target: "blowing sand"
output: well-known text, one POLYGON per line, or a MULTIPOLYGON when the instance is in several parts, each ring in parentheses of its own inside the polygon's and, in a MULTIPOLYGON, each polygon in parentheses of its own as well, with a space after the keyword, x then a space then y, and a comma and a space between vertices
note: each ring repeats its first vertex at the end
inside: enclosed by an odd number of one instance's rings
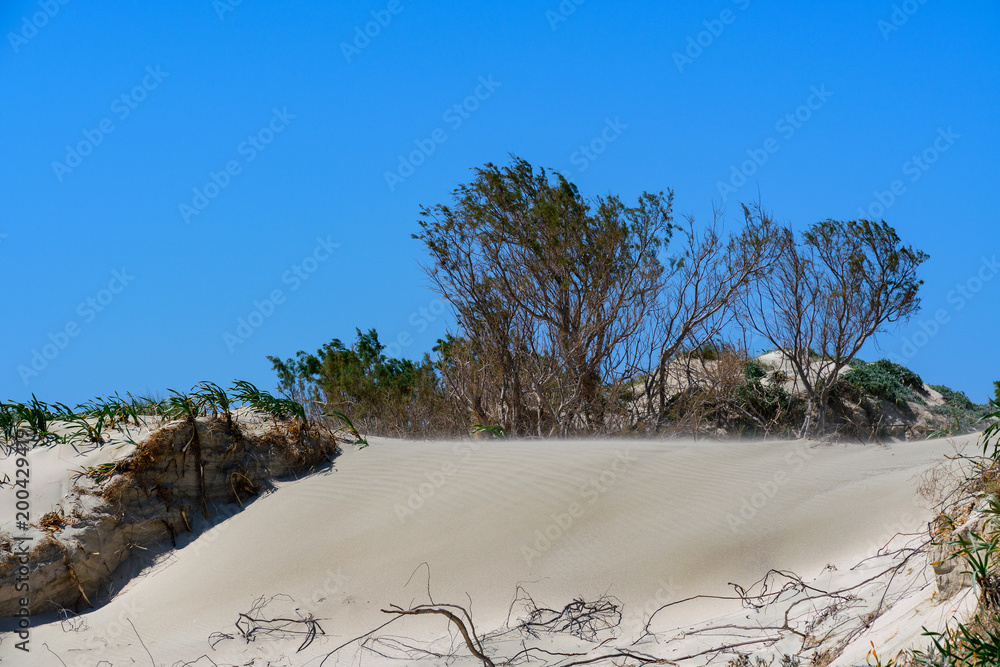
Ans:
MULTIPOLYGON (((319 665, 333 648, 386 622, 382 609, 430 602, 460 604, 471 611, 480 635, 503 629, 519 586, 540 606, 560 610, 574 599, 592 601, 611 595, 623 612, 621 624, 596 636, 605 647, 571 636, 494 635, 486 647, 497 662, 531 645, 600 653, 623 647, 660 657, 681 657, 703 646, 735 643, 781 632, 736 630, 701 635, 684 631, 707 623, 772 627, 779 605, 751 610, 732 600, 700 598, 658 611, 649 626, 656 635, 643 637, 643 625, 662 605, 698 595, 732 596, 731 582, 746 587, 776 568, 832 590, 859 582, 887 562, 876 559, 851 570, 899 533, 924 530, 934 513, 917 491, 918 476, 976 438, 965 438, 861 446, 794 442, 626 441, 408 442, 373 438, 371 447, 346 450, 328 470, 288 483, 243 508, 215 507, 215 514, 231 518, 152 559, 149 568, 122 582, 122 590, 107 604, 63 621, 53 615, 34 617, 29 658, 15 649, 9 619, 2 619, 0 655, 8 664, 87 666, 108 665, 319 665), (235 622, 261 598, 272 599, 261 615, 297 618, 312 614, 325 632, 299 653, 304 636, 258 630, 248 644, 235 622)), ((920 641, 921 625, 940 624, 957 601, 939 605, 925 557, 911 558, 884 594, 858 589, 823 619, 801 619, 833 642, 876 605, 879 619, 852 636, 836 665, 861 665, 873 639, 883 655, 920 641), (880 594, 896 605, 880 604, 880 594)), ((444 658, 421 659, 412 647, 457 655, 453 664, 478 664, 441 615, 402 618, 381 632, 373 653, 351 643, 324 664, 444 664, 444 658)), ((32 481, 39 489, 59 484, 79 463, 66 451, 38 450, 32 481)), ((773 653, 802 652, 802 637, 786 636, 771 647, 773 653)), ((524 664, 566 663, 534 651, 519 659, 524 664)), ((704 655, 682 664, 724 664, 732 653, 711 660, 704 655)), ((508 624, 525 611, 518 602, 508 624)), ((765 644, 748 644, 743 651, 764 650, 765 644)))

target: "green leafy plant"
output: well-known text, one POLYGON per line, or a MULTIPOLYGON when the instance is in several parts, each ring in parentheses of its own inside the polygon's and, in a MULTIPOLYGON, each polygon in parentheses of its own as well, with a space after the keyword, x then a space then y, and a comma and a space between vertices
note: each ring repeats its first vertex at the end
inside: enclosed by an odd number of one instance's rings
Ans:
POLYGON ((108 428, 112 428, 119 423, 127 424, 130 418, 137 427, 140 423, 137 410, 132 402, 123 400, 116 392, 114 396, 99 397, 77 407, 77 413, 85 418, 100 419, 106 424, 108 428))
POLYGON ((233 397, 237 400, 257 411, 269 415, 275 422, 291 418, 295 418, 308 426, 308 420, 303 406, 294 400, 286 398, 276 398, 268 392, 259 389, 249 381, 234 381, 233 390, 233 397))
POLYGON ((502 427, 498 425, 492 425, 474 424, 471 429, 471 433, 474 434, 482 433, 493 439, 507 439, 508 436, 506 430, 502 427))
POLYGON ((4 404, 0 403, 0 430, 6 443, 16 442, 20 434, 21 416, 13 404, 4 404))
POLYGON ((164 410, 164 416, 171 419, 179 419, 184 418, 192 421, 202 414, 201 403, 196 397, 169 389, 168 391, 174 395, 166 399, 164 410))
POLYGON ((74 437, 82 437, 88 442, 100 444, 104 444, 103 430, 106 425, 107 414, 100 412, 95 418, 89 418, 83 415, 74 415, 66 417, 63 419, 76 427, 71 435, 74 437), (90 423, 92 419, 94 423, 90 423))
POLYGON ((437 372, 439 368, 426 354, 420 362, 405 359, 389 358, 384 353, 386 346, 380 342, 376 330, 371 329, 366 332, 356 329, 356 341, 349 347, 336 337, 313 354, 300 350, 295 357, 284 360, 273 356, 268 356, 278 376, 278 388, 281 395, 309 406, 311 416, 319 416, 327 409, 347 410, 349 405, 352 418, 359 429, 391 435, 413 435, 441 429, 450 417, 450 403, 437 372))
POLYGON ((226 421, 227 427, 230 433, 235 432, 235 426, 233 422, 231 410, 231 400, 227 392, 216 384, 208 381, 201 381, 195 388, 192 393, 195 398, 197 398, 202 406, 212 410, 213 414, 217 416, 221 413, 226 421))
POLYGON ((926 631, 922 634, 932 640, 932 650, 929 652, 914 650, 914 657, 918 663, 926 665, 967 665, 971 667, 994 667, 1000 663, 1000 634, 994 631, 982 630, 983 619, 978 614, 970 623, 960 623, 955 627, 942 632, 926 631))
POLYGON ((1000 461, 1000 409, 985 416, 985 419, 992 420, 990 424, 984 431, 981 437, 984 455, 994 462, 1000 461), (992 452, 988 454, 990 447, 992 447, 992 452))
POLYGON ((291 399, 285 398, 275 398, 273 405, 279 415, 285 418, 291 417, 296 419, 304 424, 308 424, 308 419, 303 405, 291 399))
POLYGON ((134 396, 129 394, 130 403, 136 414, 140 416, 146 416, 163 417, 165 408, 165 400, 154 398, 150 396, 134 396))
POLYGON ((216 384, 209 381, 203 381, 198 383, 192 391, 192 396, 200 401, 202 406, 212 410, 213 414, 217 417, 220 412, 225 413, 229 411, 231 402, 229 397, 225 390, 224 390, 216 384))
POLYGON ((37 436, 44 436, 48 434, 48 426, 50 415, 50 409, 48 405, 38 400, 36 396, 32 393, 32 401, 23 407, 25 414, 25 420, 37 436))
POLYGON ((990 589, 996 587, 991 578, 991 572, 993 565, 993 558, 1000 548, 1000 536, 995 534, 988 538, 974 532, 970 532, 969 538, 959 537, 948 543, 957 549, 948 559, 960 557, 964 559, 968 568, 966 572, 971 574, 985 596, 990 589))
POLYGON ((941 428, 930 431, 925 438, 928 440, 940 438, 947 438, 952 436, 955 434, 955 430, 951 428, 941 428))
POLYGON ((967 395, 963 392, 954 390, 944 385, 931 385, 931 388, 941 394, 946 402, 953 405, 958 408, 971 411, 979 407, 969 399, 967 395))
POLYGON ((29 433, 43 440, 57 440, 57 435, 49 431, 49 426, 53 418, 58 418, 62 413, 61 408, 56 408, 38 400, 33 393, 32 401, 28 403, 12 402, 0 404, 0 430, 3 434, 5 442, 15 442, 22 436, 22 426, 27 426, 29 433))
POLYGON ((32 401, 28 403, 11 402, 4 405, 4 412, 10 415, 3 420, 6 426, 4 430, 5 436, 9 439, 17 436, 21 425, 27 425, 33 435, 44 439, 54 435, 47 430, 51 420, 54 415, 51 406, 39 400, 32 393, 32 401))
POLYGON ((60 402, 55 402, 49 406, 51 416, 55 420, 62 420, 68 417, 72 417, 76 412, 60 402))
POLYGON ((768 374, 768 370, 761 364, 755 360, 752 359, 747 361, 743 368, 744 378, 749 382, 758 382, 764 379, 768 374))
POLYGON ((341 433, 347 432, 354 440, 354 444, 360 445, 363 448, 369 445, 368 441, 358 431, 351 420, 347 415, 339 411, 333 410, 322 414, 328 417, 333 417, 341 421, 342 425, 331 431, 335 437, 341 433))

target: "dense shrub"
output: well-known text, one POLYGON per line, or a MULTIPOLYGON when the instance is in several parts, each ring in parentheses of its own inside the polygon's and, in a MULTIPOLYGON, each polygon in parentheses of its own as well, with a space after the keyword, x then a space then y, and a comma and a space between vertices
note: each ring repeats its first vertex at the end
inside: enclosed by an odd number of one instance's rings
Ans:
POLYGON ((744 376, 748 383, 760 382, 768 374, 768 370, 761 364, 755 360, 749 360, 744 367, 744 376))
POLYGON ((268 357, 279 378, 279 391, 308 406, 314 417, 326 412, 338 411, 348 415, 362 432, 382 435, 416 437, 452 435, 463 430, 457 428, 436 365, 427 354, 419 361, 386 357, 376 331, 372 329, 365 333, 357 329, 357 339, 351 347, 347 347, 338 339, 333 339, 314 354, 299 351, 296 357, 285 360, 272 356, 268 357))
POLYGON ((923 381, 916 373, 898 364, 883 359, 872 363, 861 362, 851 367, 838 381, 839 389, 857 400, 868 398, 876 398, 888 401, 897 406, 903 406, 909 402, 924 402, 916 392, 923 392, 923 381))
POLYGON ((745 364, 743 372, 746 381, 737 388, 736 397, 738 402, 743 404, 744 409, 753 414, 762 422, 768 424, 776 424, 787 420, 792 413, 793 398, 781 385, 778 381, 765 382, 765 378, 772 372, 753 359, 745 364))
POLYGON ((879 368, 899 379, 902 384, 918 392, 924 393, 924 383, 920 376, 908 368, 885 359, 881 359, 869 365, 879 368))

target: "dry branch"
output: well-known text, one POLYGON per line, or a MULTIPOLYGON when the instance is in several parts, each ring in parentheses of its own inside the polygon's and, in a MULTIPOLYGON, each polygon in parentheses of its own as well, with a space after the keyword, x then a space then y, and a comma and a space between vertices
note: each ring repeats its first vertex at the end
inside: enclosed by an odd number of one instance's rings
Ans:
POLYGON ((400 615, 410 615, 437 614, 444 616, 454 623, 462 635, 467 646, 474 656, 482 661, 485 667, 495 667, 494 662, 486 656, 480 638, 476 635, 471 616, 463 607, 456 605, 421 605, 405 610, 400 607, 393 605, 391 609, 382 609, 383 613, 400 615), (468 622, 468 628, 462 619, 447 607, 459 610, 465 617, 468 622))

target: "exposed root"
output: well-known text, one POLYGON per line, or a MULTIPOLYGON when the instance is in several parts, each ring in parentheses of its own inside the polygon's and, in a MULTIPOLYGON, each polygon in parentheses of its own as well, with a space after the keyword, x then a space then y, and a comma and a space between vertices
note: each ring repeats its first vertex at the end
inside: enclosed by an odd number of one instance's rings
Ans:
POLYGON ((53 540, 62 550, 64 558, 64 563, 71 581, 74 583, 82 599, 86 602, 89 607, 93 608, 93 605, 86 594, 76 573, 71 562, 69 551, 65 544, 57 540, 53 540))

